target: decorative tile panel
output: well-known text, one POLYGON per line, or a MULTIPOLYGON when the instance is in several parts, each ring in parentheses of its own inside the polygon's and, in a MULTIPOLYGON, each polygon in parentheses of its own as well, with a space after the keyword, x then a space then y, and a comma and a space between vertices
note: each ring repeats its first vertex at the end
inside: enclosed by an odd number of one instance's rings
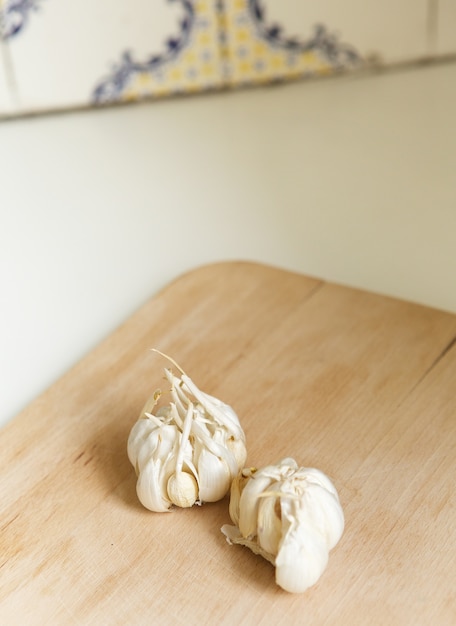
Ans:
POLYGON ((371 62, 387 64, 426 56, 427 48, 427 0, 383 0, 346 0, 342 3, 338 0, 322 0, 318 2, 287 0, 276 2, 265 0, 226 0, 226 46, 225 53, 231 82, 235 84, 266 81, 310 75, 332 73, 359 67, 371 62))
POLYGON ((11 22, 9 40, 22 110, 51 109, 132 100, 147 96, 158 96, 210 88, 221 83, 221 67, 219 53, 217 14, 213 3, 209 1, 193 2, 185 0, 133 0, 127 3, 106 0, 4 0, 25 5, 11 22))
POLYGON ((438 0, 437 7, 436 34, 436 54, 441 55, 456 54, 456 0, 438 0))
POLYGON ((225 54, 230 82, 237 84, 260 82, 316 74, 325 74, 330 72, 355 66, 361 62, 361 57, 356 48, 342 41, 325 25, 320 23, 314 27, 312 21, 309 23, 300 16, 293 26, 293 31, 286 27, 293 11, 300 13, 305 12, 304 3, 288 2, 281 3, 263 2, 259 0, 227 0, 225 4, 226 10, 226 47, 225 54), (299 35, 295 33, 298 24, 299 35))
MULTIPOLYGON (((92 99, 95 104, 121 100, 131 100, 150 95, 159 96, 210 89, 222 85, 222 70, 219 41, 219 14, 216 3, 209 0, 202 0, 197 2, 179 2, 182 13, 178 21, 178 28, 168 37, 161 49, 157 46, 153 54, 134 55, 126 49, 111 70, 99 80, 92 93, 92 99)), ((164 34, 167 29, 161 29, 164 34)))
POLYGON ((113 103, 210 89, 222 86, 234 86, 334 73, 375 65, 386 65, 456 52, 456 0, 318 0, 163 0, 0 0, 0 113, 5 110, 34 111, 113 103))

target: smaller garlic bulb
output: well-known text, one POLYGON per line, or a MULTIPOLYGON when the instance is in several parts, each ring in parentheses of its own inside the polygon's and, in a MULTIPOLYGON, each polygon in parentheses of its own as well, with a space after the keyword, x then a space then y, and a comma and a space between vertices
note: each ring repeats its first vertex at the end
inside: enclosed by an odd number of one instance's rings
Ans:
POLYGON ((244 469, 232 482, 229 510, 230 516, 236 526, 224 525, 221 529, 230 544, 240 544, 248 547, 255 553, 261 555, 276 566, 276 583, 288 592, 301 593, 317 582, 327 565, 329 551, 337 544, 344 530, 344 516, 336 490, 329 479, 318 469, 299 467, 293 459, 287 457, 277 464, 258 469, 244 469))
POLYGON ((167 512, 173 504, 180 507, 188 507, 205 502, 214 502, 224 497, 229 491, 232 480, 239 472, 246 460, 245 436, 236 414, 232 408, 219 400, 201 391, 176 363, 167 357, 182 372, 180 377, 174 376, 170 369, 165 369, 165 375, 171 386, 171 402, 152 413, 162 394, 158 389, 147 402, 130 433, 128 441, 128 456, 137 473, 137 495, 142 504, 154 512, 167 512))

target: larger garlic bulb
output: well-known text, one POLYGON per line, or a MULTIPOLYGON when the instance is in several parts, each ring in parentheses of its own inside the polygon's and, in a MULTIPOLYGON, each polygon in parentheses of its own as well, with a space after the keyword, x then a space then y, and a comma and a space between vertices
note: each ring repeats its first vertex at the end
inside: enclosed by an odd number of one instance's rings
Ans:
POLYGON ((299 467, 293 459, 287 457, 277 464, 258 469, 246 469, 232 482, 229 513, 235 526, 225 525, 221 528, 229 543, 240 544, 248 547, 268 560, 276 567, 276 583, 288 592, 302 592, 317 582, 327 565, 329 551, 337 544, 344 530, 344 516, 336 490, 330 480, 319 469, 299 467))
POLYGON ((196 503, 218 501, 227 494, 233 479, 244 465, 246 457, 245 437, 237 416, 231 407, 217 399, 201 391, 184 372, 178 378, 169 369, 165 369, 165 375, 171 386, 171 402, 152 413, 161 395, 161 391, 156 391, 146 404, 130 433, 128 441, 128 456, 137 473, 137 496, 146 508, 156 512, 167 512, 173 504, 182 507, 189 507, 196 503))

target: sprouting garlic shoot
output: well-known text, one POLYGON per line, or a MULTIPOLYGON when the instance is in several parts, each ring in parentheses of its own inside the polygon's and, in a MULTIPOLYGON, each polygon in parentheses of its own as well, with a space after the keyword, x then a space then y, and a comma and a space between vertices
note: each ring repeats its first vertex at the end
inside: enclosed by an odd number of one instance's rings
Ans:
POLYGON ((176 377, 170 369, 165 368, 165 376, 171 386, 169 404, 155 410, 162 393, 159 389, 149 398, 130 433, 128 441, 128 456, 137 473, 137 495, 142 504, 154 512, 167 512, 173 504, 180 507, 188 507, 205 502, 214 502, 224 497, 229 491, 232 480, 240 471, 246 460, 245 436, 235 412, 230 406, 201 391, 174 361, 167 357, 178 369, 181 375, 176 377))
POLYGON ((221 528, 229 543, 247 546, 255 553, 261 555, 275 565, 276 583, 286 591, 297 593, 302 592, 317 582, 327 565, 329 551, 337 544, 344 530, 344 517, 336 489, 326 475, 317 469, 300 467, 292 458, 285 458, 276 465, 267 466, 261 469, 244 469, 233 481, 231 489, 229 512, 235 526, 225 525, 221 528))

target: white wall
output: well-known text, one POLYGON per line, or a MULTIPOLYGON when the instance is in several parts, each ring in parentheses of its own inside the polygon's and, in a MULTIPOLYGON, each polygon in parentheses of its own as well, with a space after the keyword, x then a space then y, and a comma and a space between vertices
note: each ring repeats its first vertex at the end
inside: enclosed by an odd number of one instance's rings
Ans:
POLYGON ((167 282, 190 268, 221 259, 252 259, 456 312, 455 266, 456 198, 456 124, 456 64, 363 77, 355 76, 269 88, 186 98, 121 108, 18 120, 0 123, 0 311, 0 424, 8 420, 167 282))

